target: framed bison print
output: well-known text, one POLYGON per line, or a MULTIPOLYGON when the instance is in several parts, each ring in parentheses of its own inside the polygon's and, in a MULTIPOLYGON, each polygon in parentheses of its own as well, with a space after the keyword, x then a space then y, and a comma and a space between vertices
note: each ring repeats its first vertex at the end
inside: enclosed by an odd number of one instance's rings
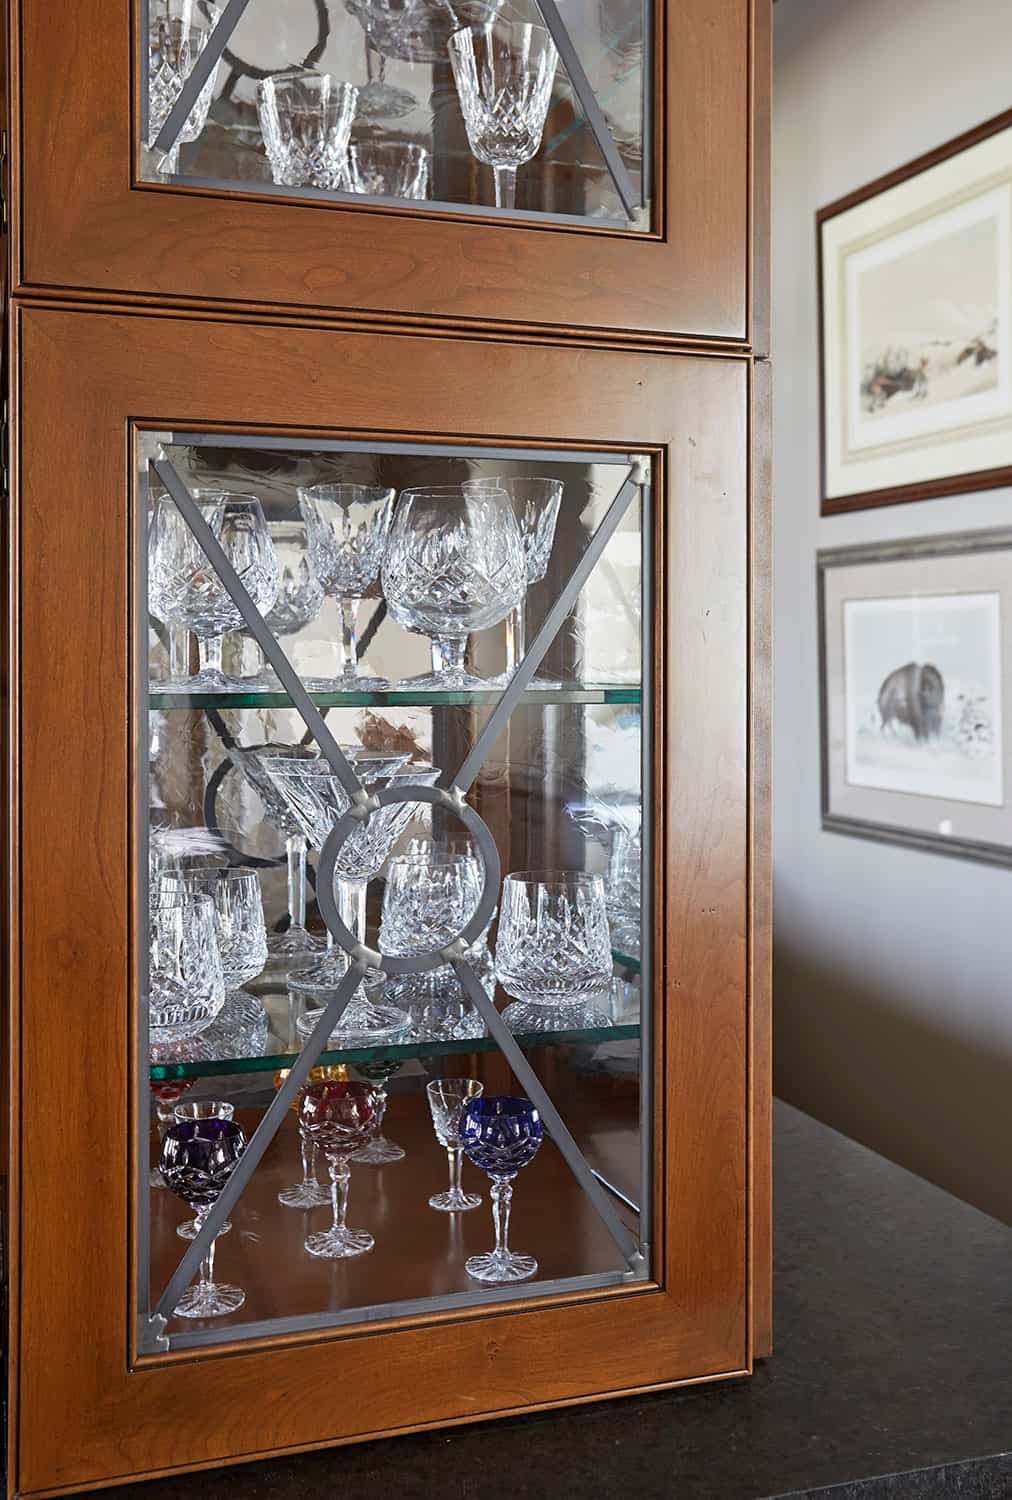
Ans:
POLYGON ((822 423, 822 512, 826 514, 1012 484, 1012 115, 1011 111, 826 208, 817 215, 819 272, 822 423))
POLYGON ((1006 529, 823 551, 818 556, 822 730, 823 826, 827 829, 997 863, 1012 862, 1012 532, 1006 529))

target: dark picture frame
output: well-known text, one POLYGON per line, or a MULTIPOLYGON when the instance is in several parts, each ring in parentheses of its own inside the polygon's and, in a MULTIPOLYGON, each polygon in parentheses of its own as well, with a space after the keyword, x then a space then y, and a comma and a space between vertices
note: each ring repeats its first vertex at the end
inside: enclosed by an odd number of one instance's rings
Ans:
MULTIPOLYGON (((1012 393, 1010 397, 1009 425, 1001 461, 972 464, 958 472, 920 473, 906 480, 899 474, 896 482, 862 484, 849 489, 834 474, 833 456, 839 445, 835 443, 827 400, 847 398, 832 390, 834 375, 826 365, 832 354, 827 297, 834 289, 829 286, 832 255, 827 250, 827 239, 844 237, 852 221, 857 235, 867 230, 866 223, 859 226, 855 212, 883 197, 882 212, 888 216, 889 194, 925 175, 923 217, 929 220, 934 216, 931 204, 933 186, 937 185, 940 200, 953 197, 951 178, 943 184, 938 169, 1007 131, 1009 136, 1009 157, 1012 162, 1012 108, 821 208, 816 214, 816 234, 820 419, 820 512, 825 516, 1012 485, 1012 393)), ((973 155, 963 165, 967 174, 957 195, 963 199, 972 199, 976 159, 973 155)), ((835 301, 832 315, 834 327, 848 312, 835 301)), ((902 225, 909 213, 909 204, 897 205, 897 225, 902 225)), ((1002 350, 1002 361, 1012 361, 1012 350, 1002 350)), ((889 239, 890 230, 886 226, 875 232, 889 239)), ((916 381, 918 372, 912 361, 909 375, 916 381)), ((984 171, 979 182, 985 186, 990 175, 984 171)), ((1012 338, 1012 330, 1006 329, 1006 338, 1012 338)))

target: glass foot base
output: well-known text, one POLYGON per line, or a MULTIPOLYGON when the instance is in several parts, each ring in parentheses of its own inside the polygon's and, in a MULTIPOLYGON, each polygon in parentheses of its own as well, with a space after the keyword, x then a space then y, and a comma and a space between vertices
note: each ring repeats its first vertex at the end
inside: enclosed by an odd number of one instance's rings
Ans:
MULTIPOLYGON (((186 1240, 192 1240, 196 1237, 197 1227, 195 1219, 190 1219, 178 1225, 176 1231, 177 1236, 186 1240)), ((219 1237, 229 1232, 232 1228, 231 1221, 226 1221, 217 1232, 219 1237)))
MULTIPOLYGON (((529 683, 524 691, 545 690, 558 690, 566 686, 562 682, 537 676, 529 683)), ((515 673, 510 671, 505 671, 488 680, 487 686, 494 687, 507 687, 515 673)))
POLYGON ((402 1147, 381 1136, 376 1138, 360 1151, 354 1154, 351 1159, 357 1164, 381 1165, 393 1163, 404 1159, 406 1152, 402 1147))
POLYGON ((305 1251, 314 1257, 332 1259, 349 1258, 366 1253, 374 1247, 375 1242, 372 1235, 364 1231, 331 1229, 325 1232, 314 1233, 308 1236, 305 1242, 305 1251))
MULTIPOLYGON (((407 1031, 411 1023, 406 1013, 393 1006, 366 1002, 354 1002, 346 1011, 339 1024, 332 1032, 329 1040, 333 1043, 350 1044, 359 1039, 367 1041, 377 1041, 395 1037, 407 1031)), ((305 1041, 315 1028, 323 1012, 323 1006, 309 1011, 297 1021, 297 1031, 301 1041, 305 1041)))
POLYGON ((486 691, 493 685, 487 679, 465 672, 449 672, 443 673, 430 673, 400 680, 396 685, 398 691, 486 691))
POLYGON ((326 944, 303 927, 292 924, 285 932, 271 935, 268 939, 268 953, 271 958, 297 957, 316 954, 323 951, 326 944))
POLYGON ((300 1183, 277 1194, 277 1201, 284 1206, 297 1209, 308 1209, 320 1206, 329 1202, 331 1197, 329 1189, 318 1183, 300 1183))
POLYGON ((516 1002, 503 1009, 502 1019, 512 1032, 519 1034, 546 1032, 595 1030, 609 1027, 612 1023, 603 1005, 595 1005, 590 1002, 544 1005, 516 1002))
MULTIPOLYGON (((215 669, 206 669, 192 676, 171 683, 171 691, 175 693, 239 693, 258 690, 254 681, 232 677, 215 669)), ((170 684, 162 684, 163 690, 170 684)))
POLYGON ((402 118, 416 109, 418 102, 416 96, 407 90, 384 82, 372 81, 360 89, 356 107, 356 117, 369 120, 390 120, 402 118))
POLYGON ((431 1208, 438 1211, 451 1213, 468 1211, 480 1207, 483 1199, 478 1195, 448 1190, 430 1197, 428 1203, 431 1208))
POLYGON ((498 1253, 493 1251, 485 1254, 469 1257, 465 1264, 466 1273, 473 1279, 488 1283, 509 1283, 528 1279, 537 1273, 538 1263, 534 1257, 512 1252, 498 1253))
POLYGON ((347 692, 379 692, 388 691, 391 685, 388 679, 366 672, 333 678, 305 678, 305 685, 308 691, 313 692, 337 694, 347 692))
POLYGON ((222 1316, 235 1312, 245 1303, 245 1293, 241 1288, 225 1284, 210 1283, 198 1284, 184 1294, 175 1308, 174 1315, 179 1317, 200 1318, 222 1316))

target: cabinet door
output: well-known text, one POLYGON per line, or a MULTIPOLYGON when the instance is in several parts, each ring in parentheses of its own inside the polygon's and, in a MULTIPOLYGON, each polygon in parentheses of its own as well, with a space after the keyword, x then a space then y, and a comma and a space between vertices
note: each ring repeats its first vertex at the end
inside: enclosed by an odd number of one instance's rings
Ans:
POLYGON ((519 323, 621 334, 681 335, 739 341, 749 338, 751 105, 768 0, 728 0, 544 0, 333 0, 137 0, 134 9, 81 0, 72 27, 55 26, 45 0, 28 0, 14 18, 21 106, 14 113, 20 287, 304 308, 485 327, 519 323))
POLYGON ((17 1488, 27 1494, 749 1370, 746 363, 702 356, 654 356, 34 309, 19 313, 20 802, 15 1211, 20 1214, 17 1488), (471 1109, 461 1190, 481 1203, 447 1209, 449 1131, 427 1086, 471 1081, 494 1119, 518 1117, 506 1139, 471 1109), (235 1290, 202 1304, 197 1263, 217 1231, 213 1284, 235 1290), (513 1191, 509 1244, 538 1264, 489 1257, 513 1191), (324 1165, 357 1238, 333 1237, 324 1165), (474 848, 484 903, 465 885, 474 848), (178 1235, 194 1215, 201 1243, 178 1235))

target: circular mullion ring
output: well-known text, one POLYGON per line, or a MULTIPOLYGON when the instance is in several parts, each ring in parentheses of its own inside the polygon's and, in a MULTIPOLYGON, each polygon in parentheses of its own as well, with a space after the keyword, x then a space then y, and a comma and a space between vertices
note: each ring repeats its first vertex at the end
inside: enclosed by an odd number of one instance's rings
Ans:
MULTIPOLYGON (((488 826, 471 806, 442 788, 409 784, 382 789, 373 795, 376 807, 421 802, 443 808, 457 817, 474 837, 482 861, 484 877, 481 896, 475 912, 457 937, 440 949, 424 954, 400 957, 382 955, 369 957, 369 965, 391 976, 428 972, 449 962, 448 950, 459 946, 460 954, 479 937, 493 917, 498 897, 501 869, 497 847, 488 826)), ((360 810, 353 807, 348 809, 330 831, 320 853, 317 874, 317 905, 335 942, 353 958, 361 954, 363 946, 341 919, 334 896, 334 881, 340 852, 349 834, 364 821, 360 810)))

